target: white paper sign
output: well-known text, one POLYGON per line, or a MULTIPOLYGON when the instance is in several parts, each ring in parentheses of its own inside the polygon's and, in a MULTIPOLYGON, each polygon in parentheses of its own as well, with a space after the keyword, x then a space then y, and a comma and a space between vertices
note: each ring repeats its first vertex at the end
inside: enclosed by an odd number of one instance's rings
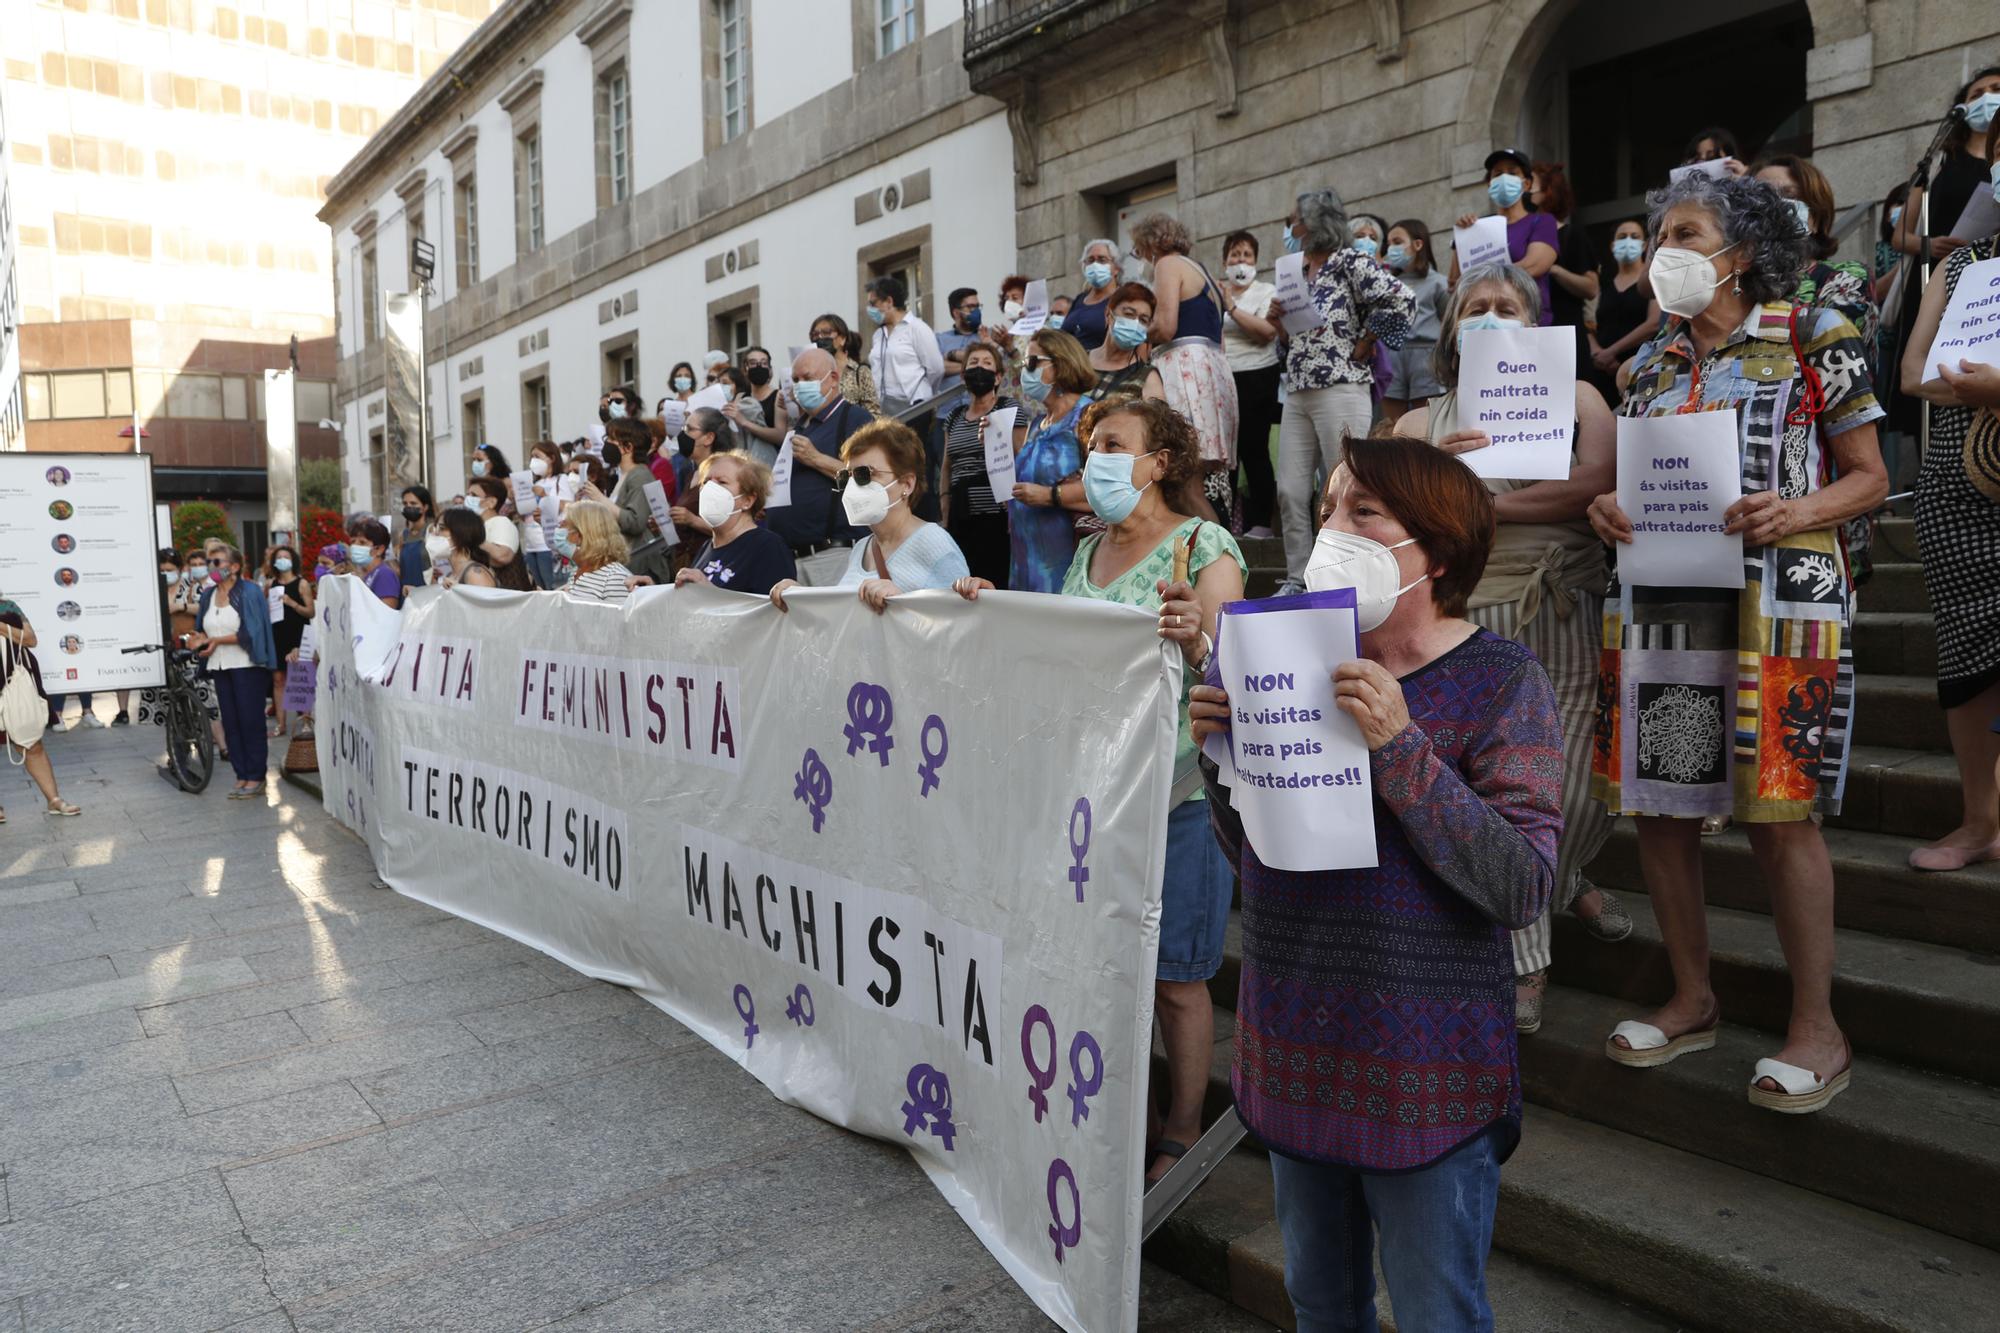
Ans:
POLYGON ((1639 586, 1743 588, 1745 581, 1742 535, 1724 534, 1724 512, 1742 496, 1737 412, 1728 410, 1617 420, 1617 499, 1635 533, 1632 542, 1617 544, 1618 574, 1622 584, 1639 586))
POLYGON ((1280 256, 1275 263, 1276 299, 1281 311, 1280 322, 1287 335, 1297 336, 1321 326, 1325 317, 1313 300, 1304 275, 1304 256, 1301 252, 1280 256))
POLYGON ((533 478, 526 468, 512 471, 508 479, 511 486, 515 511, 517 515, 526 518, 537 513, 536 498, 533 493, 533 478))
POLYGON ((1046 324, 1049 312, 1049 299, 1046 280, 1037 279, 1029 281, 1024 295, 1023 314, 1010 328, 1010 334, 1017 337, 1029 336, 1038 331, 1046 324))
POLYGON ((670 396, 661 405, 661 417, 666 433, 670 440, 681 433, 685 427, 688 414, 688 404, 670 396))
POLYGON ((172 530, 171 506, 166 504, 155 504, 155 537, 158 548, 171 551, 175 546, 172 530))
POLYGON ((317 620, 306 624, 302 629, 298 652, 298 661, 302 663, 310 663, 316 660, 317 652, 318 626, 317 620))
POLYGON ((1570 475, 1575 415, 1575 341, 1573 328, 1559 326, 1508 330, 1474 329, 1465 332, 1456 402, 1458 430, 1485 430, 1493 444, 1457 455, 1475 474, 1485 478, 1531 480, 1565 479, 1570 475))
POLYGON ((779 448, 771 467, 771 478, 770 495, 766 502, 766 509, 790 506, 790 492, 794 464, 793 435, 788 435, 779 448))
POLYGON ((1692 163, 1673 168, 1669 172, 1670 182, 1676 183, 1692 174, 1704 175, 1718 179, 1728 174, 1728 162, 1732 159, 1722 158, 1692 163))
POLYGON ((267 590, 267 599, 269 622, 274 625, 280 623, 284 617, 283 600, 286 592, 282 585, 274 584, 267 590))
POLYGON ((705 407, 710 407, 719 411, 728 403, 733 395, 733 386, 725 380, 707 386, 693 394, 684 406, 689 410, 705 407))
POLYGON ((1453 242, 1461 273, 1466 272, 1479 265, 1510 262, 1506 220, 1498 215, 1488 215, 1476 219, 1471 227, 1454 227, 1453 242))
POLYGON ((2000 365, 2000 257, 1970 264, 1962 272, 1940 321, 1924 363, 1927 382, 1941 382, 1938 366, 1943 363, 1956 372, 1962 359, 1985 365, 2000 365))
POLYGON ((1010 499, 1016 481, 1013 436, 1019 408, 1010 406, 995 411, 988 417, 982 432, 982 442, 985 452, 985 465, 994 500, 1004 504, 1010 499))
POLYGON ((659 528, 660 534, 669 545, 677 544, 680 540, 672 520, 670 507, 662 484, 659 480, 646 481, 642 486, 652 518, 659 528))
POLYGON ((1226 605, 1219 671, 1230 699, 1233 777, 1231 800, 1242 817, 1246 838, 1264 864, 1296 872, 1377 866, 1369 752, 1356 722, 1336 707, 1331 672, 1359 655, 1354 590, 1349 588, 1289 598, 1226 605))

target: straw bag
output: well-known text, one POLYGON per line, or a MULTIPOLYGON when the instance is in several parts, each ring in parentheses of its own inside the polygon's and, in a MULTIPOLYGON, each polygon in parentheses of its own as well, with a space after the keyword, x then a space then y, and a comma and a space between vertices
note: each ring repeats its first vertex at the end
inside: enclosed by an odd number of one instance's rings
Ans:
POLYGON ((1989 501, 2000 504, 2000 413, 1990 408, 1974 410, 1969 421, 1963 455, 1963 466, 1973 487, 1989 501))
POLYGON ((283 763, 283 771, 290 773, 315 773, 319 771, 314 735, 308 734, 294 736, 290 742, 283 763))
POLYGON ((33 657, 7 636, 0 636, 0 643, 6 665, 6 684, 0 691, 0 732, 6 733, 10 760, 17 764, 25 762, 25 752, 40 741, 46 729, 48 714, 48 705, 36 688, 32 673, 37 670, 33 657), (21 758, 15 760, 12 751, 21 750, 21 758))

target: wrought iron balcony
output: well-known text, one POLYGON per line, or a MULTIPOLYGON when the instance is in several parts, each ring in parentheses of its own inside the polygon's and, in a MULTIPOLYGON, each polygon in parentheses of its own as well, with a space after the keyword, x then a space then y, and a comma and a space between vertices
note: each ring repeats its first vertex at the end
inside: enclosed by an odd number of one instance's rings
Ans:
POLYGON ((964 60, 968 65, 1015 42, 1038 33, 1051 21, 1063 18, 1072 12, 1090 8, 1098 0, 965 0, 964 60))

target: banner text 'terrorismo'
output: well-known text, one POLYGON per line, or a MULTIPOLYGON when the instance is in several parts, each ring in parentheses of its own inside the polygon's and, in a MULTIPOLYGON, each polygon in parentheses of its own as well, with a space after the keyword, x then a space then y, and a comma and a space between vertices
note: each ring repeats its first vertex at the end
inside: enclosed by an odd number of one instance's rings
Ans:
POLYGON ((397 796, 404 813, 561 868, 609 892, 624 892, 630 847, 624 812, 543 779, 488 764, 403 746, 397 796))

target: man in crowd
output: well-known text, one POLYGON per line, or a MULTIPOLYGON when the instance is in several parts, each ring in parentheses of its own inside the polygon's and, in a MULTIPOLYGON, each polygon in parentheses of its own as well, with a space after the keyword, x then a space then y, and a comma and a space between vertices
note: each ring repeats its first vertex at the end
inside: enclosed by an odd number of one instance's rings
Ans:
POLYGON ((894 416, 937 396, 946 369, 936 333, 919 317, 907 311, 908 290, 901 279, 889 275, 872 280, 867 287, 868 317, 877 327, 872 340, 870 358, 884 415, 894 416))
POLYGON ((791 546, 800 584, 823 587, 837 582, 846 569, 852 544, 865 530, 848 525, 839 497, 834 493, 833 478, 841 470, 840 452, 845 440, 872 420, 870 412, 840 395, 838 367, 830 354, 814 346, 801 352, 791 367, 795 394, 804 419, 790 436, 793 457, 789 504, 769 508, 769 526, 791 546))
POLYGON ((939 392, 947 392, 959 383, 963 367, 963 350, 979 339, 983 316, 980 300, 976 289, 962 287, 952 291, 948 298, 952 321, 951 328, 937 335, 946 374, 939 386, 939 392))

